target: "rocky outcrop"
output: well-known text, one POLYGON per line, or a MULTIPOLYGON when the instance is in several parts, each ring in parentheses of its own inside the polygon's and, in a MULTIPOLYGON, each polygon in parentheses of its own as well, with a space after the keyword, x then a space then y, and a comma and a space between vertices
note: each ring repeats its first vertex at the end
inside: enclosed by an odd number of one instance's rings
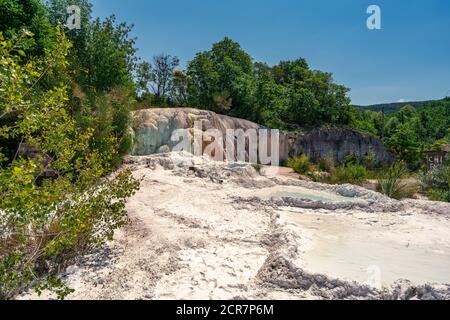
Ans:
POLYGON ((296 157, 303 154, 308 156, 312 162, 316 162, 321 159, 332 156, 334 161, 341 162, 348 156, 352 154, 359 158, 366 158, 371 152, 375 157, 377 161, 384 162, 392 162, 394 158, 385 148, 380 140, 372 136, 364 134, 354 129, 334 127, 324 127, 319 129, 315 129, 304 135, 293 135, 289 136, 289 157, 296 157))
MULTIPOLYGON (((221 133, 223 140, 223 152, 226 153, 227 144, 225 140, 227 129, 235 130, 240 129, 244 131, 251 129, 258 131, 266 128, 253 122, 214 113, 210 111, 188 108, 157 108, 137 111, 133 113, 133 148, 132 155, 149 155, 174 151, 182 151, 174 148, 180 144, 180 139, 173 139, 174 132, 178 129, 184 129, 193 141, 195 124, 199 125, 202 140, 201 151, 204 152, 215 139, 207 130, 214 129, 221 133)), ((372 152, 377 161, 389 162, 394 159, 386 150, 380 140, 374 137, 363 134, 355 130, 335 127, 325 127, 320 129, 316 129, 304 135, 291 135, 281 132, 279 142, 280 163, 290 158, 305 154, 314 162, 331 155, 335 161, 343 161, 349 154, 354 154, 358 157, 363 158, 367 156, 372 152)), ((247 137, 246 144, 246 162, 248 159, 249 141, 247 137)), ((268 136, 268 146, 272 145, 268 136)))
MULTIPOLYGON (((176 130, 181 129, 185 130, 193 140, 194 136, 194 125, 200 124, 198 128, 201 130, 202 140, 202 152, 216 139, 207 130, 217 130, 222 136, 224 141, 222 141, 225 153, 227 145, 225 141, 227 130, 236 130, 240 129, 245 132, 250 129, 254 129, 257 132, 266 128, 258 124, 245 120, 217 114, 210 111, 188 108, 156 108, 154 109, 141 110, 133 113, 133 155, 148 155, 173 151, 176 146, 181 142, 177 139, 173 139, 173 135, 176 130)), ((288 140, 286 134, 280 133, 280 161, 287 160, 288 148, 288 140)), ((247 138, 246 145, 247 152, 249 143, 247 138)), ((270 140, 268 144, 270 147, 270 140)))

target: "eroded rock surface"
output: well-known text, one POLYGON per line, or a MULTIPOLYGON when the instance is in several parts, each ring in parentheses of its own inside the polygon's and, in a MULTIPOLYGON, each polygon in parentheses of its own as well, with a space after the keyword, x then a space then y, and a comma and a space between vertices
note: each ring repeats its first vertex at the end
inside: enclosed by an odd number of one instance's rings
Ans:
MULTIPOLYGON (((221 133, 223 139, 222 143, 225 155, 227 146, 226 141, 226 136, 227 130, 254 130, 258 133, 262 129, 267 129, 260 125, 246 120, 217 114, 210 111, 188 108, 157 108, 137 111, 133 115, 133 135, 134 133, 133 155, 148 155, 173 151, 175 146, 179 144, 180 140, 173 140, 172 136, 175 131, 179 129, 187 130, 192 140, 194 137, 194 128, 196 121, 200 124, 199 128, 202 132, 202 153, 209 144, 215 140, 214 136, 207 132, 209 130, 216 130, 221 133)), ((279 147, 280 161, 287 160, 288 150, 288 144, 287 135, 281 133, 279 139, 279 147)), ((269 150, 271 144, 270 139, 268 139, 269 150)), ((248 154, 248 142, 247 140, 246 150, 248 154)), ((226 159, 224 155, 221 159, 226 159)))
POLYGON ((361 159, 366 158, 371 152, 377 161, 390 163, 394 160, 393 156, 387 152, 381 140, 369 135, 361 133, 353 129, 333 127, 323 127, 325 128, 316 129, 304 135, 291 135, 289 138, 289 157, 295 157, 302 154, 307 154, 311 161, 317 162, 328 157, 333 157, 334 161, 341 162, 348 156, 352 154, 361 159))

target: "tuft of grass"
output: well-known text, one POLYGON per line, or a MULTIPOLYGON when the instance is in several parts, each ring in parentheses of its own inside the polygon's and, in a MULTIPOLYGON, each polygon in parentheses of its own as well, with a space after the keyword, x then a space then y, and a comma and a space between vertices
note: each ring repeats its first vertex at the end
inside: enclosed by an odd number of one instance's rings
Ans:
POLYGON ((333 158, 332 157, 328 157, 326 158, 320 159, 317 165, 319 170, 323 172, 327 172, 330 173, 334 171, 335 169, 335 163, 333 158))
POLYGON ((413 185, 403 182, 402 179, 408 172, 407 165, 403 162, 397 162, 389 168, 384 178, 378 179, 377 191, 386 195, 391 198, 399 200, 407 198, 412 198, 417 191, 417 186, 413 185))
POLYGON ((295 158, 290 158, 288 161, 287 166, 291 168, 297 173, 301 174, 305 174, 309 172, 311 168, 311 164, 308 157, 309 156, 303 155, 295 158))

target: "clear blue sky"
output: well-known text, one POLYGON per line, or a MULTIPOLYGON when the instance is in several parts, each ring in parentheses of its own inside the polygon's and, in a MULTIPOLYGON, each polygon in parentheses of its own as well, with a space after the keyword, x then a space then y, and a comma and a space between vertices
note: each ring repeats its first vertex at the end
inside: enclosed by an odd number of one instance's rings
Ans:
POLYGON ((282 60, 305 57, 312 68, 333 73, 335 81, 350 88, 353 103, 362 105, 405 100, 423 100, 441 98, 450 94, 450 1, 446 0, 295 0, 93 0, 95 16, 104 17, 114 13, 119 20, 135 24, 133 35, 138 37, 139 56, 147 60, 160 53, 168 53, 180 57, 183 67, 197 52, 209 49, 213 43, 227 36, 237 41, 255 60, 275 64, 282 60), (369 31, 366 26, 367 7, 372 4, 380 5, 382 12, 382 30, 369 31))

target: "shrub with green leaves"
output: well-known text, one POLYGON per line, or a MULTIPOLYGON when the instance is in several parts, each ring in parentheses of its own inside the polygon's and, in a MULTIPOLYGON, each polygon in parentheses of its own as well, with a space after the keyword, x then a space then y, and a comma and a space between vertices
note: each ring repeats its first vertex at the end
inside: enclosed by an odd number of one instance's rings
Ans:
POLYGON ((381 167, 381 163, 377 158, 376 154, 371 149, 363 160, 363 164, 367 169, 372 170, 376 169, 381 167))
POLYGON ((432 188, 428 190, 427 194, 430 200, 435 201, 450 202, 450 194, 449 190, 436 188, 432 188))
POLYGON ((360 184, 365 182, 368 176, 368 172, 366 168, 359 164, 354 163, 353 157, 349 157, 340 165, 336 165, 332 157, 327 157, 327 158, 319 160, 317 167, 321 172, 316 172, 309 175, 314 181, 323 183, 334 184, 360 184))
POLYGON ((361 165, 353 164, 347 164, 349 165, 338 167, 333 173, 333 178, 334 182, 341 184, 349 183, 350 184, 360 184, 364 182, 367 177, 367 171, 365 167, 361 165))
POLYGON ((295 172, 301 174, 305 174, 310 170, 311 166, 308 156, 304 155, 294 158, 290 158, 288 161, 288 167, 292 168, 295 172))
POLYGON ((343 159, 342 163, 345 167, 349 165, 357 165, 361 164, 362 159, 355 153, 353 152, 349 154, 343 159))
POLYGON ((114 230, 126 223, 125 200, 138 189, 139 182, 134 179, 129 171, 123 170, 111 177, 104 177, 110 170, 107 159, 91 145, 93 128, 79 129, 68 108, 67 86, 63 83, 50 89, 39 88, 39 81, 44 78, 46 72, 57 67, 62 74, 68 66, 67 55, 71 44, 60 30, 56 29, 59 46, 46 50, 43 57, 24 60, 22 45, 33 34, 25 33, 15 41, 5 39, 0 35, 0 139, 17 150, 13 153, 7 153, 0 149, 0 236, 0 299, 9 299, 22 290, 32 285, 38 292, 44 289, 51 289, 61 298, 71 292, 58 277, 57 272, 75 257, 112 239, 114 230), (32 154, 22 150, 33 150, 32 154))
POLYGON ((430 199, 436 201, 441 201, 450 202, 450 166, 447 164, 443 165, 428 171, 422 172, 418 175, 421 182, 422 189, 426 192, 430 199))

